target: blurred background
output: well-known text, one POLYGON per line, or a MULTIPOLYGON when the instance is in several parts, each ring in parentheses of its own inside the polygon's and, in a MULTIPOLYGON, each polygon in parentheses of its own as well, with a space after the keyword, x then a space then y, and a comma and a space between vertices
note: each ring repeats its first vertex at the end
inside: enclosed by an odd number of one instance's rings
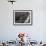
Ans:
POLYGON ((9 0, 0 0, 0 41, 5 40, 3 41, 11 40, 15 40, 16 37, 17 39, 18 32, 25 32, 31 35, 31 38, 37 40, 38 41, 42 41, 40 40, 45 41, 46 41, 46 0, 16 0, 16 1, 12 6, 12 4, 7 1, 9 0), (32 26, 20 26, 22 25, 19 26, 13 25, 13 10, 25 10, 23 9, 28 10, 32 10, 33 12, 33 17, 32 15, 33 21, 32 19, 33 23, 32 26))

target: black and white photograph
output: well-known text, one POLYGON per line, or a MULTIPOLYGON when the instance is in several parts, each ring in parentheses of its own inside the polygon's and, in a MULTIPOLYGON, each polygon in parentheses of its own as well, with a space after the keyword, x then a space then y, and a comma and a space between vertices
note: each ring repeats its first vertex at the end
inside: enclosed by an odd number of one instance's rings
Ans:
POLYGON ((32 24, 32 10, 14 10, 13 13, 13 24, 18 24, 22 25, 27 24, 32 24))

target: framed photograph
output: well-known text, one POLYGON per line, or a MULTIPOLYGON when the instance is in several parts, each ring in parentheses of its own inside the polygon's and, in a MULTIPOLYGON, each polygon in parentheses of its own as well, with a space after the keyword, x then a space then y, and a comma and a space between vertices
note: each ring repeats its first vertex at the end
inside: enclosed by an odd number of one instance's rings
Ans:
POLYGON ((13 24, 16 25, 32 25, 32 10, 13 10, 13 24))

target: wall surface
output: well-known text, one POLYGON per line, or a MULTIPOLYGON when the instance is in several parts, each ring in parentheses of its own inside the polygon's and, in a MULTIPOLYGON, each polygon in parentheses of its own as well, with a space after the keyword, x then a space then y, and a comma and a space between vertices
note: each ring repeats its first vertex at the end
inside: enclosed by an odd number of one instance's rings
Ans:
POLYGON ((16 0, 16 4, 15 2, 13 5, 9 2, 6 0, 0 0, 0 41, 3 40, 15 40, 15 38, 16 38, 18 33, 21 32, 25 32, 31 35, 31 37, 34 41, 35 40, 39 41, 44 40, 42 41, 46 40, 46 0, 16 0), (32 10, 33 12, 33 22, 32 26, 14 26, 13 23, 13 10, 25 10, 23 9, 28 10, 32 10))

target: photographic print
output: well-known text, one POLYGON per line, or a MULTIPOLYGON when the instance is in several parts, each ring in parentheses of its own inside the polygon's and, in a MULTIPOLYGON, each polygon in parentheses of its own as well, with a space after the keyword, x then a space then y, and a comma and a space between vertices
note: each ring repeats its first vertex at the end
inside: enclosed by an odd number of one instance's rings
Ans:
POLYGON ((32 24, 32 10, 14 10, 13 13, 13 24, 16 24, 19 25, 17 24, 22 25, 28 24, 26 25, 31 24, 32 24))

